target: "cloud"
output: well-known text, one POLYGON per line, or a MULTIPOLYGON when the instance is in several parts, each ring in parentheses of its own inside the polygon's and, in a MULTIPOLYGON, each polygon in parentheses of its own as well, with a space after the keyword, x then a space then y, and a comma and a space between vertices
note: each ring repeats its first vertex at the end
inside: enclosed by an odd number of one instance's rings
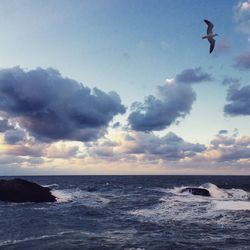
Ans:
POLYGON ((203 145, 198 143, 191 143, 183 140, 182 138, 171 132, 162 137, 157 136, 151 133, 138 132, 134 131, 128 132, 122 132, 112 140, 107 141, 110 143, 104 142, 89 149, 89 152, 92 157, 109 158, 117 160, 126 158, 132 155, 136 156, 135 161, 139 159, 142 160, 150 160, 158 161, 159 159, 163 159, 169 161, 177 161, 186 157, 190 157, 195 155, 198 153, 202 152, 207 148, 203 145))
POLYGON ((234 144, 235 140, 235 138, 234 137, 226 136, 225 137, 225 133, 221 133, 221 132, 220 130, 218 135, 216 135, 216 137, 212 140, 211 140, 210 144, 211 144, 213 149, 216 149, 222 146, 229 146, 234 144))
POLYGON ((30 158, 26 161, 32 165, 40 165, 44 163, 46 161, 44 159, 37 157, 32 157, 30 158))
MULTIPOLYGON (((154 135, 150 134, 145 137, 145 134, 140 133, 141 138, 135 142, 139 142, 137 145, 137 149, 139 148, 143 148, 143 153, 145 154, 156 155, 159 157, 170 160, 176 160, 181 159, 185 157, 189 157, 194 155, 197 153, 204 151, 206 148, 204 145, 196 143, 196 144, 184 141, 183 139, 172 132, 167 133, 164 137, 158 137, 154 135)), ((134 151, 129 151, 132 152, 134 151)))
POLYGON ((239 1, 237 5, 234 8, 234 17, 236 24, 237 22, 238 28, 242 33, 250 34, 250 0, 245 0, 243 1, 239 1))
POLYGON ((221 130, 217 133, 221 135, 223 134, 227 134, 228 132, 228 130, 221 130))
POLYGON ((5 164, 10 164, 21 163, 25 160, 22 158, 17 156, 5 155, 0 155, 0 165, 5 164))
POLYGON ((62 158, 66 159, 69 158, 76 157, 78 152, 79 152, 79 146, 76 145, 72 146, 67 145, 67 143, 63 142, 57 142, 47 146, 45 150, 46 150, 45 155, 48 158, 62 158))
POLYGON ((240 78, 236 78, 225 76, 222 82, 223 85, 236 85, 234 84, 238 85, 240 82, 240 78))
POLYGON ((249 0, 241 2, 240 6, 239 7, 240 11, 245 12, 250 12, 250 1, 249 0))
POLYGON ((219 134, 220 135, 216 135, 215 139, 212 140, 210 146, 206 152, 204 152, 204 156, 208 158, 208 160, 220 162, 240 161, 245 160, 249 160, 250 158, 250 137, 248 136, 235 137, 234 135, 230 136, 227 136, 219 134))
POLYGON ((53 69, 44 69, 38 68, 27 72, 18 67, 0 70, 0 111, 4 112, 7 118, 17 121, 20 126, 24 128, 33 136, 37 139, 43 141, 69 140, 84 141, 88 141, 95 140, 104 134, 109 123, 115 115, 125 113, 125 108, 121 103, 119 95, 115 92, 106 93, 96 88, 92 90, 71 79, 62 77, 59 72, 53 69))
POLYGON ((20 129, 11 129, 13 130, 9 130, 4 133, 4 139, 6 143, 11 144, 15 144, 20 142, 24 140, 26 136, 26 135, 25 131, 24 131, 20 129))
POLYGON ((139 102, 134 102, 131 106, 132 111, 128 118, 129 123, 132 129, 138 131, 146 131, 146 132, 162 130, 169 126, 179 118, 183 118, 191 111, 192 105, 196 98, 196 95, 194 91, 191 86, 192 83, 199 83, 205 81, 211 81, 212 77, 207 73, 203 72, 201 68, 197 68, 193 69, 187 69, 183 71, 179 74, 173 79, 167 79, 166 84, 162 86, 158 86, 157 91, 157 97, 151 95, 146 97, 143 103, 139 102))
POLYGON ((0 133, 4 132, 10 129, 12 129, 15 127, 13 126, 9 123, 8 119, 2 118, 0 120, 0 133))
POLYGON ((27 145, 16 145, 9 148, 4 151, 5 154, 17 156, 23 156, 40 157, 45 156, 45 147, 46 145, 41 144, 37 144, 31 145, 33 144, 29 144, 27 145))
POLYGON ((130 114, 128 119, 132 129, 138 131, 145 131, 162 130, 173 123, 176 119, 180 117, 184 117, 190 112, 192 104, 196 98, 196 94, 195 93, 190 86, 177 85, 167 85, 158 87, 158 98, 151 95, 145 98, 144 103, 133 103, 132 110, 135 110, 130 114))
POLYGON ((117 128, 121 127, 121 123, 119 122, 115 122, 112 126, 112 128, 117 128))
POLYGON ((247 85, 240 88, 237 86, 231 86, 228 90, 227 97, 227 101, 231 102, 230 103, 225 105, 224 107, 224 111, 226 115, 227 114, 231 116, 246 115, 250 115, 250 85, 247 85))
POLYGON ((186 83, 191 84, 198 83, 206 81, 212 81, 212 76, 209 74, 203 71, 201 67, 197 67, 199 68, 189 69, 184 70, 179 74, 177 74, 175 78, 177 82, 182 83, 186 83))
POLYGON ((250 51, 248 51, 244 53, 239 55, 235 58, 235 62, 234 66, 239 69, 244 70, 250 70, 250 51))

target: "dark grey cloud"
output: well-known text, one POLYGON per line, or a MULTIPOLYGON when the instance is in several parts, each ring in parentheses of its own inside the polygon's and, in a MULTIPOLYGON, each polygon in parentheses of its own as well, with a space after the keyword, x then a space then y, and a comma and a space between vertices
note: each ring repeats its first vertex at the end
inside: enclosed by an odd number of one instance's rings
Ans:
POLYGON ((227 98, 228 104, 224 106, 224 110, 225 114, 227 114, 231 116, 244 115, 250 115, 250 85, 247 85, 240 88, 236 86, 233 86, 228 89, 227 98))
POLYGON ((225 150, 221 150, 221 155, 219 159, 219 161, 236 161, 242 159, 249 159, 250 157, 250 149, 245 147, 243 148, 235 148, 228 150, 230 149, 225 150))
POLYGON ((130 153, 150 155, 153 155, 159 158, 170 160, 179 160, 185 157, 190 157, 195 155, 205 150, 206 148, 204 145, 196 143, 192 143, 185 141, 174 133, 169 131, 165 136, 161 137, 151 134, 139 133, 135 139, 136 147, 132 148, 129 152, 130 153))
POLYGON ((177 74, 175 78, 177 82, 182 83, 186 83, 191 84, 198 83, 206 81, 212 81, 213 79, 211 75, 203 71, 201 67, 197 67, 199 68, 190 69, 186 69, 184 70, 179 74, 177 74))
POLYGON ((4 112, 8 118, 14 119, 34 137, 42 141, 68 140, 89 141, 96 139, 104 134, 109 123, 115 115, 125 113, 125 108, 121 103, 119 95, 115 92, 106 93, 96 88, 92 90, 71 79, 62 77, 59 72, 53 69, 43 69, 39 68, 26 72, 18 67, 0 70, 0 111, 4 112))
POLYGON ((215 166, 221 166, 225 167, 225 166, 229 167, 231 165, 239 168, 242 166, 249 168, 250 150, 250 136, 239 136, 237 129, 237 135, 234 130, 230 136, 227 130, 221 130, 211 141, 209 146, 207 148, 202 154, 196 155, 193 159, 193 164, 195 161, 202 164, 206 163, 211 164, 215 166), (227 163, 225 164, 222 163, 227 163))
POLYGON ((225 76, 222 82, 223 85, 238 85, 240 83, 240 79, 238 78, 236 78, 225 76))
POLYGON ((217 161, 221 162, 226 161, 237 161, 243 159, 250 159, 250 147, 249 149, 250 143, 250 137, 246 136, 236 137, 235 135, 229 136, 227 134, 227 136, 219 134, 211 141, 211 145, 210 150, 216 150, 218 151, 217 156, 218 154, 217 161))
POLYGON ((217 135, 213 140, 212 139, 210 143, 214 149, 217 149, 222 146, 230 146, 234 144, 235 142, 235 138, 228 136, 223 135, 225 134, 221 134, 217 135))
POLYGON ((0 120, 0 133, 4 132, 10 129, 12 129, 15 127, 13 126, 9 123, 8 119, 2 118, 0 120))
POLYGON ((156 97, 152 95, 146 97, 143 103, 139 102, 134 102, 131 106, 132 111, 128 118, 130 124, 132 129, 138 131, 142 131, 146 132, 162 130, 169 126, 173 123, 177 121, 178 118, 184 118, 191 111, 192 105, 196 98, 196 95, 191 85, 193 83, 197 83, 205 81, 209 81, 213 78, 207 73, 203 72, 201 68, 197 68, 193 69, 188 69, 183 71, 179 74, 172 80, 168 80, 168 84, 158 87, 158 96, 156 97))
POLYGON ((42 145, 35 144, 37 145, 16 145, 16 146, 9 149, 4 153, 15 156, 25 156, 36 157, 40 157, 45 156, 45 145, 40 144, 42 145))
POLYGON ((24 131, 20 129, 11 129, 13 130, 9 130, 4 133, 4 139, 6 143, 11 144, 15 144, 19 142, 24 141, 24 140, 26 136, 26 135, 25 131, 24 131))
POLYGON ((248 51, 240 55, 238 55, 235 59, 235 64, 234 66, 239 69, 244 70, 250 70, 250 51, 248 51))
POLYGON ((221 130, 217 133, 220 135, 227 134, 228 132, 228 130, 221 130))
POLYGON ((184 141, 183 139, 172 132, 169 132, 168 134, 161 138, 157 136, 153 144, 152 141, 148 141, 148 144, 146 144, 145 151, 144 153, 156 155, 160 156, 159 155, 163 158, 170 160, 177 160, 181 159, 185 157, 191 157, 195 155, 200 152, 202 152, 207 148, 203 145, 198 143, 192 143, 184 141))
POLYGON ((121 127, 121 123, 119 122, 115 122, 112 126, 112 128, 117 128, 121 127))
POLYGON ((132 110, 134 111, 130 114, 128 119, 132 129, 138 131, 156 131, 162 130, 173 123, 176 119, 180 117, 184 117, 190 112, 192 104, 196 98, 196 95, 192 88, 188 85, 183 85, 175 84, 173 85, 167 85, 158 87, 158 91, 159 97, 157 98, 151 95, 145 98, 144 103, 133 103, 132 110))

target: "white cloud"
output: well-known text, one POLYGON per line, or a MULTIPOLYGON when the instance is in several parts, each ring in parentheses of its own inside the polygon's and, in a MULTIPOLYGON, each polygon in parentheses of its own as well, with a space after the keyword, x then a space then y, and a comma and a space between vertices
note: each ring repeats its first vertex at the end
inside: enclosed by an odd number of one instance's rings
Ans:
POLYGON ((250 0, 246 0, 244 1, 240 1, 234 8, 234 18, 237 24, 239 30, 244 33, 250 34, 250 0))
POLYGON ((239 7, 240 11, 245 12, 246 11, 250 11, 250 1, 249 0, 241 3, 240 4, 240 9, 239 7))
POLYGON ((175 84, 176 80, 175 82, 175 78, 168 78, 165 80, 168 85, 170 85, 175 84))

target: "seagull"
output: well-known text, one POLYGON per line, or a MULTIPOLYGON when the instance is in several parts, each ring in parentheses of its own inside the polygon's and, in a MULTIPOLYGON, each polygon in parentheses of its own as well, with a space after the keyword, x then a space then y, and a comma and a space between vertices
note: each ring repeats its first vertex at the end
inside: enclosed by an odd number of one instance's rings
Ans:
POLYGON ((207 35, 202 37, 202 39, 208 39, 208 41, 210 44, 210 54, 213 50, 215 45, 215 41, 214 37, 219 35, 214 33, 213 32, 212 30, 214 26, 213 23, 205 19, 204 20, 204 21, 207 25, 208 26, 207 29, 207 35))

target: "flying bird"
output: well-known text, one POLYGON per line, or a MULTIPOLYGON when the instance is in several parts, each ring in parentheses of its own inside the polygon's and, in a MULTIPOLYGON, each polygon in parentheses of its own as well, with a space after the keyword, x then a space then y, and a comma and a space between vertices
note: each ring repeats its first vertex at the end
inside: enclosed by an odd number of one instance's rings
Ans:
POLYGON ((215 33, 213 33, 213 27, 214 27, 213 23, 205 19, 204 20, 204 21, 207 25, 208 26, 207 29, 207 35, 202 37, 202 39, 208 39, 208 41, 210 44, 210 53, 212 52, 215 46, 215 41, 214 37, 219 35, 215 33))

